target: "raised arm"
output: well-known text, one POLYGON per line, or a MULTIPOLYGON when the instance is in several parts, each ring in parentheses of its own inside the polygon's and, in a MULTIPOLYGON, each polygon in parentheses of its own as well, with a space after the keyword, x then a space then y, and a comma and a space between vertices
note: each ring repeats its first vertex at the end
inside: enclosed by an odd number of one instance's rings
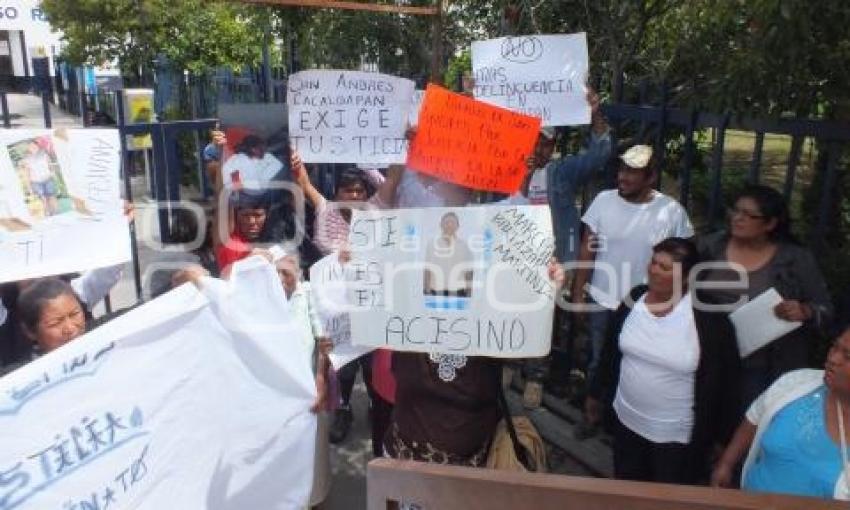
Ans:
POLYGON ((395 204, 395 199, 396 191, 406 168, 402 165, 391 165, 388 170, 387 176, 376 192, 377 201, 382 208, 392 208, 395 204))
POLYGON ((593 237, 593 233, 589 228, 585 228, 582 238, 577 259, 576 258, 577 265, 571 291, 571 298, 574 305, 581 305, 584 301, 584 291, 592 270, 592 264, 595 259, 595 254, 591 248, 591 244, 593 237))
POLYGON ((306 169, 299 155, 293 149, 291 156, 291 165, 293 176, 297 185, 301 188, 309 200, 316 209, 320 209, 325 204, 326 200, 312 184, 306 169))

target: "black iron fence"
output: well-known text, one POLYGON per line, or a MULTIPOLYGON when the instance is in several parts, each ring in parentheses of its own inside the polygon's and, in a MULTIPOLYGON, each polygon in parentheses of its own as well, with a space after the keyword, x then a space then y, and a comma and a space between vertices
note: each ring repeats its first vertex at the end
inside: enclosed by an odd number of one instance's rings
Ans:
MULTIPOLYGON (((602 109, 614 128, 615 135, 622 137, 628 132, 655 145, 661 167, 673 168, 674 183, 666 182, 667 188, 674 187, 681 202, 691 214, 704 218, 709 226, 717 225, 723 216, 725 195, 729 187, 727 181, 731 170, 724 161, 727 136, 733 130, 749 133, 753 140, 752 154, 745 178, 747 183, 759 183, 764 177, 763 153, 766 136, 779 135, 790 137, 787 161, 781 176, 783 194, 788 198, 802 187, 799 171, 804 144, 808 139, 817 146, 819 163, 812 168, 812 179, 819 182, 816 211, 807 231, 807 243, 815 249, 823 248, 826 235, 836 220, 833 214, 835 201, 846 198, 836 192, 843 166, 842 157, 850 141, 850 123, 807 119, 785 120, 759 119, 666 107, 663 103, 659 106, 624 104, 603 105, 602 109), (694 179, 698 171, 702 188, 698 201, 694 199, 694 179), (700 134, 712 133, 711 144, 699 143, 700 134), (677 147, 676 155, 669 154, 668 148, 677 147)), ((215 119, 132 125, 126 125, 123 120, 123 105, 120 92, 92 96, 80 93, 76 102, 81 112, 101 112, 116 123, 123 135, 152 133, 154 143, 150 186, 152 199, 167 201, 176 199, 183 173, 199 171, 197 167, 189 168, 176 148, 178 134, 189 131, 197 133, 194 151, 201 152, 209 130, 215 126, 215 119)), ((0 92, 0 110, 4 127, 10 127, 14 112, 10 112, 5 92, 0 92)), ((41 95, 44 126, 50 127, 52 123, 49 106, 53 95, 46 92, 41 95)), ((245 100, 253 101, 262 98, 255 84, 246 84, 245 100)), ((321 172, 323 183, 332 189, 332 172, 321 172)), ((275 97, 277 101, 285 101, 285 87, 281 86, 275 97)), ((776 183, 777 173, 774 167, 770 181, 776 183)), ((125 167, 130 163, 125 149, 125 167)), ((90 125, 84 114, 82 124, 90 125)), ((222 93, 221 89, 216 89, 217 99, 222 93)), ((203 172, 198 184, 203 187, 203 172)), ((237 102, 241 97, 229 96, 237 102)), ((200 161, 200 153, 194 160, 200 161)))

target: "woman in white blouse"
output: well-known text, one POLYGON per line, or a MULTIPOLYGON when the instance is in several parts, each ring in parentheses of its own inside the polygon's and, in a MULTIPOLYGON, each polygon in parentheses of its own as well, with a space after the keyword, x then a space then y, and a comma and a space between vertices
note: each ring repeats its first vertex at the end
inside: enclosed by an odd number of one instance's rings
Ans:
POLYGON ((702 311, 692 300, 688 285, 689 276, 698 259, 696 247, 689 240, 669 237, 655 246, 648 270, 648 284, 636 287, 619 307, 609 327, 598 372, 592 381, 586 408, 588 419, 599 422, 604 404, 613 411, 614 457, 615 478, 621 479, 688 484, 707 479, 709 464, 708 454, 712 447, 727 442, 736 425, 738 356, 734 343, 722 333, 731 329, 728 319, 721 314, 702 311))

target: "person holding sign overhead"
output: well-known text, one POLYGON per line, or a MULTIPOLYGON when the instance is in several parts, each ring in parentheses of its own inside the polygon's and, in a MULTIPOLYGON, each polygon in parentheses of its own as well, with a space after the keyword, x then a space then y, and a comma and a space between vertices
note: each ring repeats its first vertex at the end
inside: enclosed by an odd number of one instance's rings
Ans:
MULTIPOLYGON (((575 204, 578 191, 604 170, 612 150, 610 128, 599 110, 599 98, 596 92, 589 88, 586 96, 591 109, 591 136, 586 151, 552 160, 552 156, 557 142, 557 130, 552 127, 541 128, 533 155, 527 159, 528 172, 521 191, 531 205, 549 205, 555 237, 555 256, 561 263, 569 263, 575 260, 580 239, 580 227, 579 214, 575 204)), ((539 407, 543 393, 542 383, 548 372, 546 361, 529 361, 525 367, 527 380, 524 395, 524 405, 531 409, 539 407)), ((572 356, 571 338, 567 338, 564 347, 567 351, 568 356, 572 356)), ((556 319, 559 323, 564 317, 559 307, 556 311, 556 319)))
POLYGON ((801 322, 803 326, 772 341, 743 359, 742 389, 742 413, 750 403, 779 377, 787 372, 807 366, 812 339, 818 330, 823 332, 828 328, 833 312, 833 308, 826 284, 811 252, 797 243, 791 233, 789 214, 785 200, 779 192, 766 186, 750 186, 738 196, 729 212, 729 230, 714 233, 701 241, 701 254, 704 261, 716 262, 714 266, 701 274, 701 280, 721 286, 703 290, 701 297, 707 304, 725 305, 729 313, 773 288, 782 298, 770 316, 762 318, 759 322, 774 320, 801 322))

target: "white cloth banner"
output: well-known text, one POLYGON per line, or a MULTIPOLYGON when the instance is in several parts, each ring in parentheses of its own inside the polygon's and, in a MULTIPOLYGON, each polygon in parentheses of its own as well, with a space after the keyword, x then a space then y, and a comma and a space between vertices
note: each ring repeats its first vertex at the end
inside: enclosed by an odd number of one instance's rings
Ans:
POLYGON ((124 263, 131 259, 129 228, 123 213, 120 173, 120 149, 118 131, 113 129, 23 130, 0 130, 0 282, 10 281, 85 270, 124 263))
POLYGON ((568 35, 529 35, 502 38, 472 42, 472 58, 474 81, 474 97, 484 102, 542 118, 542 126, 554 126, 588 124, 590 120, 590 108, 586 100, 586 78, 588 70, 588 52, 585 32, 568 35))
POLYGON ((349 235, 352 257, 348 295, 351 308, 352 344, 398 350, 515 358, 544 356, 549 352, 555 290, 547 269, 554 245, 549 208, 542 206, 487 206, 481 207, 354 211, 349 235))
POLYGON ((382 166, 405 163, 408 143, 404 135, 414 90, 414 83, 407 79, 376 73, 336 70, 309 70, 296 73, 289 78, 287 101, 289 116, 290 144, 306 163, 355 163, 382 166))
POLYGON ((293 509, 306 507, 312 480, 317 417, 308 410, 316 395, 307 349, 287 322, 288 307, 274 267, 255 258, 236 264, 231 282, 208 279, 203 294, 189 283, 116 319, 0 379, 0 509, 102 509, 158 508, 181 509, 293 509))
POLYGON ((339 261, 339 252, 334 252, 313 264, 310 269, 310 283, 316 305, 323 324, 323 330, 333 343, 334 347, 329 356, 333 368, 337 370, 372 350, 372 347, 355 346, 351 344, 350 310, 346 293, 347 281, 354 279, 350 264, 342 265, 339 261))

